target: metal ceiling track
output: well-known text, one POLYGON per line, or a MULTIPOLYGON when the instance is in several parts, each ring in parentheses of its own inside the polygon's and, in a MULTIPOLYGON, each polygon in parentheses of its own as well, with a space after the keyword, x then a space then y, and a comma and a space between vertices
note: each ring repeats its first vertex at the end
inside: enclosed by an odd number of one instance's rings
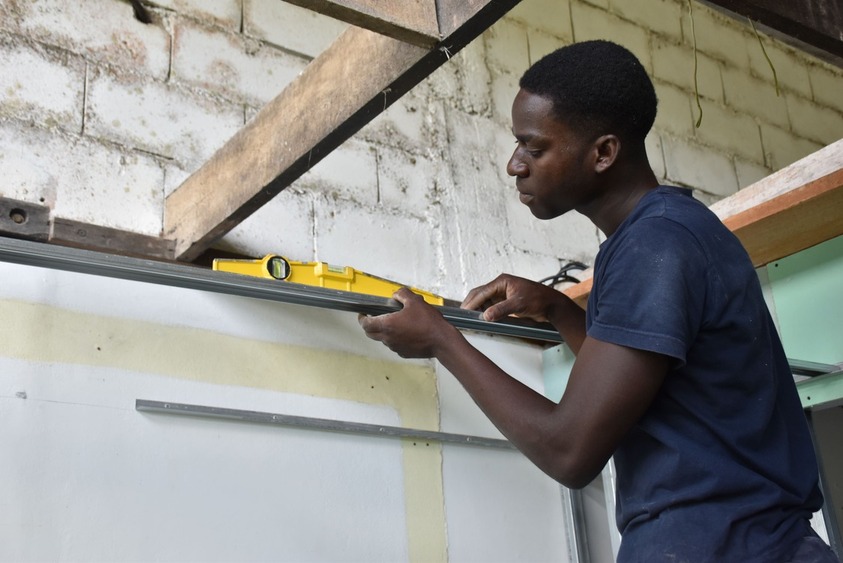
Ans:
MULTIPOLYGON (((286 282, 256 278, 191 265, 130 257, 37 242, 0 237, 0 261, 18 264, 205 291, 329 309, 375 315, 398 311, 402 307, 396 300, 362 294, 328 289, 286 282)), ((549 325, 532 325, 513 318, 497 322, 489 322, 482 319, 479 312, 445 306, 439 308, 445 318, 457 328, 551 343, 562 342, 561 336, 549 325)))

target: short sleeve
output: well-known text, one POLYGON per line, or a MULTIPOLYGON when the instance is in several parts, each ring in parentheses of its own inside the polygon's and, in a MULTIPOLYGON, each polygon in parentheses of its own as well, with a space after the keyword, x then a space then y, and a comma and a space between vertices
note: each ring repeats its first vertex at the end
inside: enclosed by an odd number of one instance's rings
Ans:
POLYGON ((699 331, 706 294, 707 260, 696 238, 682 225, 672 220, 661 217, 649 217, 639 221, 624 231, 622 239, 614 241, 607 253, 599 257, 595 269, 595 284, 588 305, 589 326, 587 332, 590 337, 628 347, 660 353, 675 358, 683 365, 686 360, 686 353, 699 331))

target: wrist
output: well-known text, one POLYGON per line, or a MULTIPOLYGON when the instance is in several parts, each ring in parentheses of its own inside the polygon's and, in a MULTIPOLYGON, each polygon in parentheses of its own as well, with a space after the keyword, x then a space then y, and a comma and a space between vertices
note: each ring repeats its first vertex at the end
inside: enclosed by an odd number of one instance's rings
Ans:
POLYGON ((465 342, 465 338, 459 330, 449 322, 445 321, 442 326, 441 330, 438 330, 433 345, 432 356, 440 360, 452 352, 453 348, 461 342, 465 342))
POLYGON ((565 317, 566 311, 564 295, 559 292, 559 296, 547 304, 544 311, 545 317, 547 321, 555 326, 559 322, 565 317))

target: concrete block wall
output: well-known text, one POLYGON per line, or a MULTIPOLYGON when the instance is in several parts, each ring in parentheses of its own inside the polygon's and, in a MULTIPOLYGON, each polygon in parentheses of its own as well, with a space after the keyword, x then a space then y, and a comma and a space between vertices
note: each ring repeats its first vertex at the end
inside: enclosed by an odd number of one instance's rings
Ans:
MULTIPOLYGON (((647 144, 654 171, 666 182, 692 187, 709 204, 843 136, 843 71, 762 34, 761 41, 776 70, 779 91, 752 27, 693 2, 693 21, 686 0, 524 0, 513 11, 275 199, 219 241, 219 247, 255 255, 274 251, 299 260, 321 260, 347 265, 456 298, 504 270, 535 279, 549 276, 570 259, 591 263, 603 236, 586 220, 573 214, 548 222, 537 222, 518 201, 504 167, 512 147, 509 110, 521 73, 543 54, 573 41, 605 37, 625 45, 639 57, 655 81, 661 110, 647 144)), ((161 232, 164 198, 287 84, 347 26, 279 0, 146 0, 155 22, 140 24, 125 0, 0 0, 0 176, 0 195, 53 205, 55 215, 155 235, 161 232)))
MULTIPOLYGON (((264 2, 176 0, 147 3, 154 20, 149 26, 135 19, 130 3, 119 0, 83 0, 71 3, 55 0, 0 1, 0 172, 8 180, 0 189, 1 195, 52 205, 55 215, 157 236, 161 233, 164 198, 244 125, 246 118, 273 97, 305 67, 313 56, 277 46, 251 35, 252 21, 261 21, 264 2)), ((333 38, 325 34, 340 33, 336 23, 326 18, 325 31, 309 43, 311 52, 325 48, 333 38)))
MULTIPOLYGON (((509 111, 520 74, 539 57, 574 40, 605 38, 620 42, 637 54, 654 79, 660 100, 660 115, 647 143, 654 170, 662 181, 694 188, 697 197, 710 204, 843 136, 843 98, 833 94, 843 90, 843 72, 761 33, 761 40, 776 69, 780 92, 750 24, 734 20, 697 3, 693 5, 693 31, 687 3, 679 0, 595 1, 525 0, 507 16, 355 137, 377 153, 377 198, 373 206, 370 192, 356 187, 350 193, 329 180, 327 159, 296 186, 303 191, 281 194, 281 198, 311 197, 315 206, 357 206, 377 230, 390 223, 404 230, 382 233, 372 246, 360 247, 357 237, 348 240, 325 236, 314 218, 301 218, 302 230, 314 229, 314 253, 322 260, 336 260, 459 298, 469 288, 508 270, 537 280, 550 275, 569 259, 591 263, 603 236, 585 219, 574 214, 548 222, 537 222, 513 195, 513 183, 503 169, 512 147, 509 111), (417 245, 433 245, 435 251, 418 260, 417 245), (396 248, 406 259, 382 260, 396 248), (699 128, 696 90, 703 115, 699 128)), ((257 232, 272 228, 265 222, 257 232)))

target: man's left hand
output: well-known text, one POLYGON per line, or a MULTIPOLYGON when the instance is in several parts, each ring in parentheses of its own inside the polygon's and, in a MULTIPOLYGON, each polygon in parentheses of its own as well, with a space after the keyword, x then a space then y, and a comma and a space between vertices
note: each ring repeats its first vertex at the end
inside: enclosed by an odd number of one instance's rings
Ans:
POLYGON ((447 322, 438 310, 425 302, 423 298, 406 288, 401 288, 392 297, 404 306, 400 311, 377 316, 359 315, 357 319, 369 338, 379 341, 403 358, 428 358, 436 356, 437 348, 458 333, 457 329, 447 322))

